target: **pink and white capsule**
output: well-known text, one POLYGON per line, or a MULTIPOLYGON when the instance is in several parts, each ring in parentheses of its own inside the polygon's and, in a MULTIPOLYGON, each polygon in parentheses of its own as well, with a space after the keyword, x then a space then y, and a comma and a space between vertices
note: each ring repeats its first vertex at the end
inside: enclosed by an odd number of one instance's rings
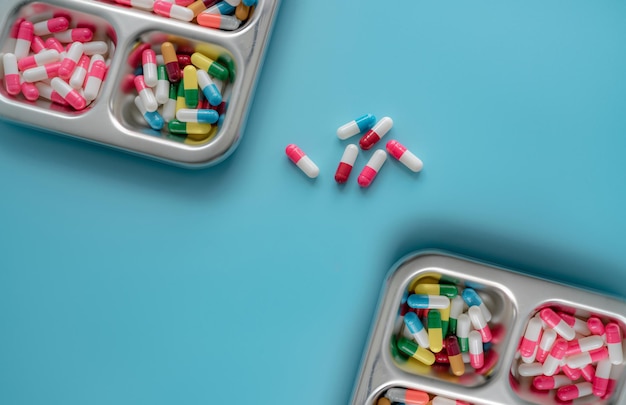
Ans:
POLYGON ((64 55, 65 54, 65 50, 63 46, 60 41, 59 41, 55 38, 52 37, 47 39, 44 42, 47 49, 53 49, 58 51, 60 55, 64 55))
POLYGON ((155 13, 166 17, 189 22, 194 18, 194 14, 192 10, 186 7, 183 7, 166 1, 160 0, 154 1, 153 9, 155 13))
POLYGON ((91 41, 83 43, 83 53, 90 56, 93 55, 98 54, 102 55, 106 54, 108 50, 108 46, 106 42, 102 41, 91 41))
POLYGON ((41 52, 37 54, 28 56, 19 60, 18 63, 18 70, 26 70, 35 67, 58 61, 60 60, 60 54, 55 50, 48 49, 41 52))
POLYGON ((586 322, 572 315, 562 312, 557 313, 568 325, 574 329, 574 331, 584 336, 590 336, 591 332, 588 327, 586 322))
POLYGON ((37 88, 34 83, 23 82, 21 85, 21 89, 22 93, 26 99, 30 101, 34 101, 38 99, 39 97, 39 92, 37 88))
POLYGON ((623 361, 623 352, 621 330, 618 324, 611 322, 606 325, 606 342, 610 359, 612 364, 617 365, 621 364, 623 361))
POLYGON ((604 339, 600 336, 593 335, 593 336, 584 337, 580 339, 569 342, 566 354, 568 356, 572 356, 579 353, 583 352, 587 352, 601 347, 604 345, 604 339))
POLYGON ((595 369, 593 365, 589 364, 584 367, 580 369, 581 373, 583 377, 586 381, 592 382, 595 376, 595 369))
POLYGON ((99 60, 94 63, 89 72, 86 79, 84 91, 84 96, 87 101, 93 101, 97 96, 107 71, 107 68, 105 62, 99 60))
POLYGON ((598 397, 602 397, 606 394, 609 383, 610 376, 612 365, 610 359, 606 359, 599 362, 597 366, 594 378, 592 384, 593 394, 598 397))
POLYGON ((469 345, 470 365, 475 369, 481 368, 484 364, 484 352, 482 338, 481 334, 475 330, 469 333, 469 345))
POLYGON ((375 178, 385 162, 387 158, 387 153, 381 149, 377 149, 374 153, 366 165, 362 170, 357 180, 359 185, 362 187, 369 187, 375 178))
POLYGON ((473 326, 480 334, 484 343, 490 342, 492 338, 492 334, 490 328, 487 323, 484 317, 482 312, 478 306, 471 306, 468 310, 468 315, 473 326))
POLYGON ((46 50, 45 43, 43 39, 41 37, 37 36, 33 36, 33 40, 31 42, 31 48, 34 53, 39 53, 45 50, 46 50))
POLYGON ((557 390, 557 397, 562 401, 569 401, 587 396, 592 394, 592 384, 588 382, 581 382, 581 383, 563 386, 557 390))
POLYGON ((566 385, 571 384, 571 380, 567 376, 559 375, 553 376, 538 376, 533 379, 533 385, 536 389, 541 390, 549 390, 559 388, 566 385))
POLYGON ((286 148, 286 153, 290 160, 299 168, 310 178, 316 178, 319 174, 319 168, 315 164, 297 145, 293 144, 289 144, 286 148))
POLYGON ((151 88, 146 85, 143 75, 137 75, 134 80, 135 87, 145 107, 148 112, 152 112, 157 110, 158 106, 155 96, 151 88))
POLYGON ((30 50, 31 44, 34 34, 34 30, 32 22, 28 21, 24 21, 20 24, 15 45, 14 54, 17 60, 19 60, 27 56, 30 50))
POLYGON ((20 93, 21 89, 21 84, 17 60, 14 54, 10 53, 3 54, 3 62, 4 74, 5 88, 8 94, 12 95, 16 95, 20 93))
POLYGON ((43 36, 58 32, 64 31, 69 28, 69 21, 64 17, 57 17, 42 21, 34 24, 34 34, 39 36, 43 36))
POLYGON ((566 357, 566 365, 571 368, 575 369, 579 369, 589 364, 603 360, 608 358, 608 350, 604 347, 587 352, 583 352, 576 355, 570 357, 566 357))
POLYGON ((519 351, 522 357, 531 357, 535 351, 537 347, 539 341, 543 326, 541 320, 536 317, 532 317, 529 321, 527 325, 525 333, 520 344, 519 351))
POLYGON ((142 54, 142 58, 143 74, 146 85, 153 88, 157 85, 158 81, 157 69, 156 58, 156 53, 151 49, 145 49, 142 54))
POLYGON ((142 9, 150 11, 154 10, 153 9, 154 0, 114 0, 117 2, 116 3, 124 5, 142 9))
POLYGON ((83 87, 88 70, 89 64, 90 64, 90 60, 89 56, 83 54, 79 60, 77 65, 74 71, 71 76, 69 83, 73 88, 78 89, 83 87))
POLYGON ((51 87, 70 105, 77 110, 81 110, 85 108, 87 104, 85 99, 77 90, 72 88, 69 84, 59 77, 56 77, 51 80, 51 87))
POLYGON ((423 162, 403 145, 399 142, 395 140, 391 140, 386 143, 386 148, 390 155, 391 155, 398 160, 413 172, 418 172, 422 170, 423 166, 423 162))
POLYGON ((562 360, 565 356, 568 346, 568 342, 563 339, 558 339, 553 346, 543 365, 543 374, 547 376, 551 376, 555 374, 562 360))
POLYGON ((518 372, 520 376, 526 377, 533 376, 538 376, 543 375, 543 364, 536 362, 532 363, 523 363, 519 364, 518 368, 518 372))
POLYGON ((63 43, 81 42, 87 42, 91 41, 93 37, 93 33, 90 29, 86 28, 76 28, 53 34, 55 38, 63 43))
POLYGON ((575 381, 580 378, 582 374, 581 369, 577 368, 573 368, 569 367, 566 363, 567 358, 565 358, 561 364, 561 369, 564 375, 565 374, 571 381, 575 381))
POLYGON ((575 333, 574 329, 570 326, 557 314, 553 310, 549 308, 545 308, 540 311, 540 316, 543 321, 558 334, 565 339, 569 341, 573 340, 575 337, 575 333))
POLYGON ((603 323, 599 318, 595 317, 590 317, 587 321, 587 326, 591 332, 592 334, 601 336, 605 334, 605 328, 603 323))
POLYGON ((544 331, 539 344, 536 356, 536 361, 543 363, 547 357, 553 345, 556 340, 557 335, 555 331, 551 329, 548 329, 544 331))
POLYGON ((79 42, 73 42, 70 46, 65 57, 61 62, 61 65, 59 69, 58 76, 65 80, 69 79, 73 72, 80 58, 83 54, 83 44, 79 42))
POLYGON ((45 83, 41 82, 36 82, 38 83, 34 83, 37 88, 39 92, 40 97, 44 98, 58 104, 63 105, 69 104, 49 85, 45 83))

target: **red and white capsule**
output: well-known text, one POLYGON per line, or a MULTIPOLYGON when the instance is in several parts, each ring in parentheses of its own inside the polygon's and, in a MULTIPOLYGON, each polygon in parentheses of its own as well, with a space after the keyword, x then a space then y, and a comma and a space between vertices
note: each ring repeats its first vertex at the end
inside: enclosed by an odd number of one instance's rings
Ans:
POLYGON ((562 360, 565 356, 568 346, 568 342, 563 339, 558 339, 553 346, 543 365, 543 374, 547 376, 551 376, 555 374, 562 360))
POLYGON ((14 54, 17 60, 27 57, 31 47, 31 43, 34 35, 34 30, 32 22, 25 20, 19 25, 19 29, 17 35, 15 46, 14 54))
POLYGON ((107 68, 105 62, 100 60, 97 60, 90 69, 85 82, 84 96, 87 101, 93 101, 97 96, 107 71, 107 68))
POLYGON ((390 155, 399 161, 412 171, 417 172, 421 171, 423 167, 423 162, 403 145, 399 142, 395 140, 391 140, 386 143, 386 148, 390 155))
POLYGON ((606 338, 606 342, 610 359, 612 364, 617 365, 621 364, 623 361, 623 352, 621 330, 618 324, 612 322, 607 324, 605 330, 606 338))
POLYGON ((337 183, 345 183, 349 177, 352 170, 355 162, 358 155, 358 147, 354 144, 348 144, 345 149, 335 174, 335 179, 337 183))
POLYGON ((80 58, 83 54, 83 44, 79 42, 73 42, 70 46, 64 58, 61 62, 58 74, 60 78, 66 80, 70 78, 80 58))
POLYGON ((157 110, 158 106, 155 96, 151 88, 146 85, 143 75, 139 75, 134 78, 135 87, 142 101, 144 106, 148 112, 152 112, 157 110))
POLYGON ((65 31, 59 32, 54 34, 54 38, 58 40, 63 43, 81 42, 87 42, 91 41, 93 37, 93 33, 90 29, 86 28, 74 28, 65 31))
POLYGON ((592 382, 595 376, 595 369, 593 365, 589 364, 584 367, 580 369, 581 373, 581 374, 586 381, 592 382))
POLYGON ((480 334, 484 343, 490 342, 492 338, 491 330, 486 321, 481 310, 478 306, 471 306, 468 310, 468 315, 473 326, 480 334))
POLYGON ((357 179, 358 183, 361 187, 369 187, 375 178, 385 162, 387 158, 387 153, 381 149, 377 149, 374 153, 366 165, 362 170, 357 179))
POLYGON ((192 20, 194 16, 193 10, 189 9, 189 8, 177 5, 176 4, 161 0, 156 0, 153 5, 153 9, 155 13, 166 17, 188 22, 192 20))
POLYGON ((383 117, 360 139, 359 144, 362 150, 368 150, 372 148, 382 137, 384 137, 393 126, 393 120, 389 117, 383 117))
POLYGON ((316 178, 319 174, 319 169, 315 163, 295 144, 289 144, 286 148, 286 153, 290 160, 301 170, 310 178, 316 178))
POLYGON ((90 62, 89 56, 83 54, 79 60, 77 65, 74 71, 71 76, 69 83, 73 88, 78 89, 82 88, 87 74, 90 62))
POLYGON ((76 110, 81 110, 85 108, 87 104, 85 99, 77 90, 72 88, 69 84, 59 77, 56 77, 51 80, 51 87, 70 105, 76 110))
POLYGON ((555 331, 551 329, 548 329, 544 331, 539 344, 536 356, 536 361, 543 363, 547 357, 555 341, 556 341, 557 335, 555 331))
POLYGON ((605 329, 604 324, 599 318, 595 317, 590 317, 587 321, 587 326, 591 332, 592 334, 601 336, 605 335, 605 329))
POLYGON ((587 396, 592 394, 592 384, 588 382, 581 382, 581 383, 563 386, 557 390, 557 396, 559 400, 564 401, 569 401, 587 396))
POLYGON ((549 327, 555 330, 555 332, 568 341, 573 340, 575 336, 575 332, 573 328, 566 323, 563 319, 550 308, 545 308, 540 311, 540 316, 542 320, 546 322, 549 327))
POLYGON ((145 49, 142 54, 142 58, 143 74, 146 85, 153 88, 157 85, 158 81, 157 69, 156 54, 152 49, 145 49))
POLYGON ((15 55, 11 53, 7 53, 3 55, 4 80, 5 84, 5 88, 8 94, 12 95, 16 95, 20 93, 21 89, 21 83, 17 60, 15 55))
POLYGON ((43 36, 58 32, 66 31, 69 27, 69 21, 64 17, 55 17, 50 19, 36 23, 33 25, 34 30, 34 34, 38 36, 43 36))

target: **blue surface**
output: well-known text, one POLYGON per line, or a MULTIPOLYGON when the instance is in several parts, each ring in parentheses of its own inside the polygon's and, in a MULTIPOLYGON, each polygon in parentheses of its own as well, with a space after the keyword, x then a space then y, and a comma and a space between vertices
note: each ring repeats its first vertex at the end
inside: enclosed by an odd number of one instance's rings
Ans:
MULTIPOLYGON (((0 231, 0 404, 217 404, 221 403, 342 404, 348 402, 384 274, 402 255, 421 248, 443 248, 542 276, 624 296, 626 177, 626 3, 621 1, 437 2, 402 2, 391 8, 375 2, 283 1, 244 139, 235 154, 214 169, 190 172, 91 145, 0 123, 0 231), (346 186, 338 186, 332 178, 345 144, 335 137, 336 127, 367 112, 391 116, 396 124, 388 137, 400 140, 424 160, 424 171, 415 176, 395 161, 388 161, 370 189, 359 190, 354 174, 346 186), (284 156, 284 147, 293 141, 320 165, 321 177, 311 182, 284 156)), ((358 169, 367 161, 364 153, 357 160, 358 169)))

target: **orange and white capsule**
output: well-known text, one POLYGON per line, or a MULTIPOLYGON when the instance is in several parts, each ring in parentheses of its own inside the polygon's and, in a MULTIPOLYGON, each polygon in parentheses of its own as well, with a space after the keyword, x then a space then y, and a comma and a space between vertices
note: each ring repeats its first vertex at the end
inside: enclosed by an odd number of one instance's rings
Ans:
POLYGON ((161 0, 154 1, 153 9, 155 13, 166 17, 188 22, 194 18, 194 12, 189 8, 177 5, 176 4, 161 0))
POLYGON ((398 160, 413 172, 418 172, 422 170, 423 166, 423 162, 403 145, 399 142, 395 140, 391 140, 386 144, 386 148, 390 155, 391 155, 398 160))
POLYGON ((80 58, 83 54, 83 44, 79 42, 73 42, 70 46, 65 57, 61 62, 61 65, 59 69, 58 76, 63 79, 66 80, 70 78, 80 58))
POLYGON ((19 73, 17 60, 15 55, 11 53, 7 53, 3 55, 4 80, 5 84, 5 88, 8 94, 13 95, 19 94, 21 90, 20 77, 19 73))
POLYGON ((145 49, 142 54, 142 60, 143 74, 146 85, 153 88, 157 85, 158 81, 157 69, 156 54, 152 49, 145 49))
POLYGON ((361 172, 358 178, 358 184, 362 187, 369 187, 375 178, 385 162, 387 157, 387 153, 381 149, 377 149, 374 153, 366 165, 361 172))
POLYGON ((18 69, 23 71, 35 67, 40 66, 60 60, 60 54, 55 50, 43 50, 42 52, 32 55, 23 58, 18 61, 18 69))
POLYGON ((148 112, 152 112, 157 110, 158 104, 152 89, 147 86, 144 79, 143 75, 137 75, 134 80, 135 87, 142 101, 144 106, 148 112))
POLYGON ((51 80, 51 87, 69 104, 76 110, 81 110, 85 108, 87 104, 87 102, 83 96, 75 89, 74 89, 66 82, 60 78, 56 77, 51 80))
POLYGON ((43 36, 58 32, 64 31, 69 28, 69 21, 64 17, 55 17, 50 19, 36 23, 35 23, 33 27, 35 35, 39 36, 43 36))
POLYGON ((335 179, 337 183, 345 183, 347 180, 353 168, 355 162, 358 155, 358 147, 354 144, 348 144, 345 149, 335 174, 335 179))
POLYGON ((319 168, 315 164, 297 145, 293 144, 289 144, 286 148, 286 153, 290 160, 298 166, 309 178, 316 178, 319 174, 319 168))
POLYGON ((84 96, 87 101, 93 101, 97 96, 107 71, 107 68, 105 62, 98 60, 95 61, 88 74, 85 83, 84 96))

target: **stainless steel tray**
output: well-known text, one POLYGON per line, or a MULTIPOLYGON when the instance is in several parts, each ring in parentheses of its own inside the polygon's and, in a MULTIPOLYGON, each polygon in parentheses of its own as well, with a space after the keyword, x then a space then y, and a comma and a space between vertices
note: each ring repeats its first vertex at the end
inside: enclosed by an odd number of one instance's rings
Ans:
POLYGON ((111 60, 107 76, 97 100, 81 112, 71 112, 50 108, 50 103, 43 101, 30 102, 15 99, 7 94, 3 85, 0 91, 0 117, 16 123, 108 146, 161 161, 189 168, 210 166, 224 160, 238 144, 245 125, 253 93, 279 5, 280 0, 259 0, 250 19, 241 28, 232 32, 206 28, 190 23, 169 19, 141 10, 123 7, 111 2, 95 0, 51 0, 43 2, 26 3, 22 0, 8 0, 3 3, 4 12, 0 16, 2 52, 13 52, 6 47, 10 29, 14 20, 27 14, 40 13, 48 9, 63 9, 74 15, 91 17, 98 29, 115 33, 115 52, 111 60), (128 71, 126 59, 137 39, 145 34, 160 32, 188 39, 193 42, 203 42, 212 44, 232 58, 236 71, 236 78, 225 95, 228 106, 222 123, 216 134, 206 142, 190 143, 176 142, 145 127, 136 124, 136 120, 128 112, 134 100, 120 94, 119 86, 123 77, 128 71))
MULTIPOLYGON (((504 405, 537 403, 546 404, 557 404, 554 400, 533 392, 527 384, 511 384, 511 369, 520 338, 523 334, 527 322, 537 310, 549 305, 574 308, 579 316, 595 315, 615 320, 626 332, 626 302, 602 295, 533 277, 527 276, 504 269, 439 252, 424 252, 404 258, 390 270, 380 296, 376 316, 372 326, 351 399, 351 405, 373 405, 385 390, 395 387, 414 389, 478 404, 500 404, 504 405), (444 275, 472 283, 492 310, 494 322, 502 324, 505 329, 504 338, 492 348, 499 354, 498 364, 487 377, 474 376, 464 379, 439 377, 425 366, 421 368, 398 362, 390 349, 392 337, 401 332, 403 324, 399 315, 399 308, 409 285, 419 278, 431 275, 444 275)), ((616 389, 610 400, 605 401, 594 398, 576 400, 573 404, 626 404, 625 373, 621 364, 616 389)))

